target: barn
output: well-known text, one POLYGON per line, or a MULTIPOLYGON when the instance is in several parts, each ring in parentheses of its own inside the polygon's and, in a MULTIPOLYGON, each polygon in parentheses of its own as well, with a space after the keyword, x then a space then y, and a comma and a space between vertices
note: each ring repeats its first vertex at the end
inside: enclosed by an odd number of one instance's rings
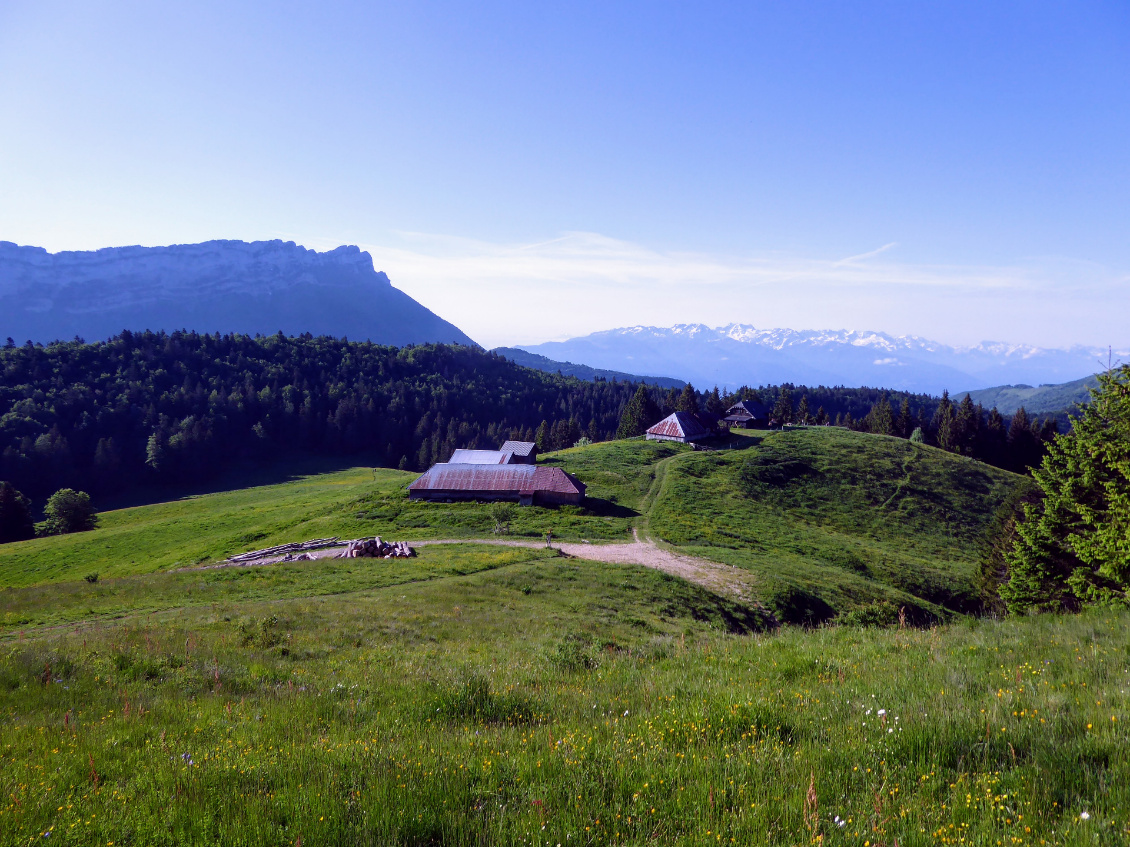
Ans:
POLYGON ((759 402, 752 400, 743 400, 731 406, 726 412, 725 420, 728 425, 749 428, 766 425, 768 421, 768 415, 764 407, 759 402))
POLYGON ((715 431, 706 425, 694 413, 677 411, 667 417, 647 430, 646 435, 646 440, 674 441, 685 443, 691 443, 708 439, 716 435, 715 431))
POLYGON ((579 505, 584 498, 586 486, 573 476, 556 467, 518 464, 469 464, 441 463, 435 465, 409 485, 409 499, 414 500, 436 501, 459 500, 478 500, 483 501, 512 500, 524 505, 579 505))

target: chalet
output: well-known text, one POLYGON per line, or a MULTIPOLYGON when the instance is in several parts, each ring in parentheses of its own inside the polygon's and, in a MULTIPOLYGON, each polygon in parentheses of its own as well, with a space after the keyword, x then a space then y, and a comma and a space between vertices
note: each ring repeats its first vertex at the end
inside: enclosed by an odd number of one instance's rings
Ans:
POLYGON ((764 407, 759 402, 752 400, 743 400, 731 406, 726 412, 725 420, 728 425, 746 428, 752 428, 756 426, 765 426, 768 422, 768 415, 764 407))
POLYGON ((676 411, 647 430, 646 435, 646 440, 675 441, 683 443, 691 443, 708 439, 713 437, 717 434, 715 430, 707 425, 695 413, 676 411))
POLYGON ((537 459, 538 449, 536 442, 528 442, 507 440, 501 447, 499 451, 511 454, 512 458, 511 463, 518 464, 535 464, 537 459))
POLYGON ((409 499, 431 501, 475 500, 484 501, 513 500, 522 505, 579 505, 584 498, 586 486, 577 479, 559 468, 522 464, 491 464, 441 463, 435 465, 409 485, 409 499))

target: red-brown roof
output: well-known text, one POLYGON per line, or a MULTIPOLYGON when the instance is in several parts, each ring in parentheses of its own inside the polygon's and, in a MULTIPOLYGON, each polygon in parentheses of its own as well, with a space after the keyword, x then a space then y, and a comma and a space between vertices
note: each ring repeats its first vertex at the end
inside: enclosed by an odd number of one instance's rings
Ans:
POLYGON ((550 492, 566 494, 584 494, 585 485, 571 475, 556 467, 528 465, 479 465, 442 463, 435 465, 411 484, 408 490, 477 491, 502 492, 550 492))
POLYGON ((675 412, 648 429, 646 434, 678 438, 685 438, 689 439, 706 437, 714 434, 701 423, 696 416, 688 412, 675 412))

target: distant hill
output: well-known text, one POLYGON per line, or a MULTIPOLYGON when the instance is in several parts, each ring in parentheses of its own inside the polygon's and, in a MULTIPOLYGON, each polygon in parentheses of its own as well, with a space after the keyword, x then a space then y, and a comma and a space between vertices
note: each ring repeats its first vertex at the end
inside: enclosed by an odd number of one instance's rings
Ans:
POLYGON ((1076 379, 1093 371, 1097 357, 1106 358, 1107 350, 1078 346, 1067 349, 1040 348, 1028 345, 986 342, 970 347, 955 347, 913 336, 895 336, 871 331, 766 329, 740 324, 711 328, 701 324, 682 324, 667 328, 640 326, 619 328, 563 341, 523 346, 525 350, 557 360, 582 361, 594 367, 645 373, 676 373, 699 388, 717 385, 732 389, 742 385, 793 383, 812 385, 859 385, 934 394, 947 390, 982 388, 1007 383, 1039 384, 1076 379))
POLYGON ((45 249, 0 242, 0 339, 11 336, 16 342, 66 340, 78 336, 91 341, 105 339, 125 329, 163 331, 185 329, 206 332, 297 335, 308 333, 398 346, 427 343, 475 344, 465 333, 391 285, 388 276, 374 269, 371 256, 352 245, 321 253, 287 242, 210 241, 205 243, 151 248, 138 246, 50 254, 45 249))
MULTIPOLYGON (((981 403, 987 410, 995 405, 1002 414, 1011 415, 1022 405, 1029 414, 1052 414, 1072 409, 1076 404, 1089 401, 1090 389, 1098 386, 1098 378, 1094 375, 1062 384, 1046 384, 1034 387, 1029 385, 1007 385, 969 391, 973 401, 981 403)), ((954 396, 963 397, 966 392, 960 392, 954 396)))
POLYGON ((591 367, 587 365, 570 362, 557 361, 517 348, 499 347, 492 351, 519 365, 553 373, 559 373, 588 381, 593 381, 599 378, 621 382, 642 382, 666 388, 682 389, 686 383, 682 380, 666 377, 644 376, 618 371, 591 367))

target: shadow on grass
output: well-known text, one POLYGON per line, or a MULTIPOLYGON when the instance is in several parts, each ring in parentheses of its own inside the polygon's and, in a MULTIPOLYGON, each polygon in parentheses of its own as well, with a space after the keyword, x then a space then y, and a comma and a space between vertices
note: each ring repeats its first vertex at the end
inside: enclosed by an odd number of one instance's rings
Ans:
POLYGON ((357 467, 380 467, 381 457, 374 454, 363 453, 346 456, 321 456, 302 454, 261 464, 250 462, 242 463, 211 478, 168 485, 152 484, 117 493, 109 492, 95 495, 95 506, 100 511, 108 511, 167 502, 207 494, 226 492, 245 488, 274 485, 292 482, 307 476, 337 472, 357 467))

